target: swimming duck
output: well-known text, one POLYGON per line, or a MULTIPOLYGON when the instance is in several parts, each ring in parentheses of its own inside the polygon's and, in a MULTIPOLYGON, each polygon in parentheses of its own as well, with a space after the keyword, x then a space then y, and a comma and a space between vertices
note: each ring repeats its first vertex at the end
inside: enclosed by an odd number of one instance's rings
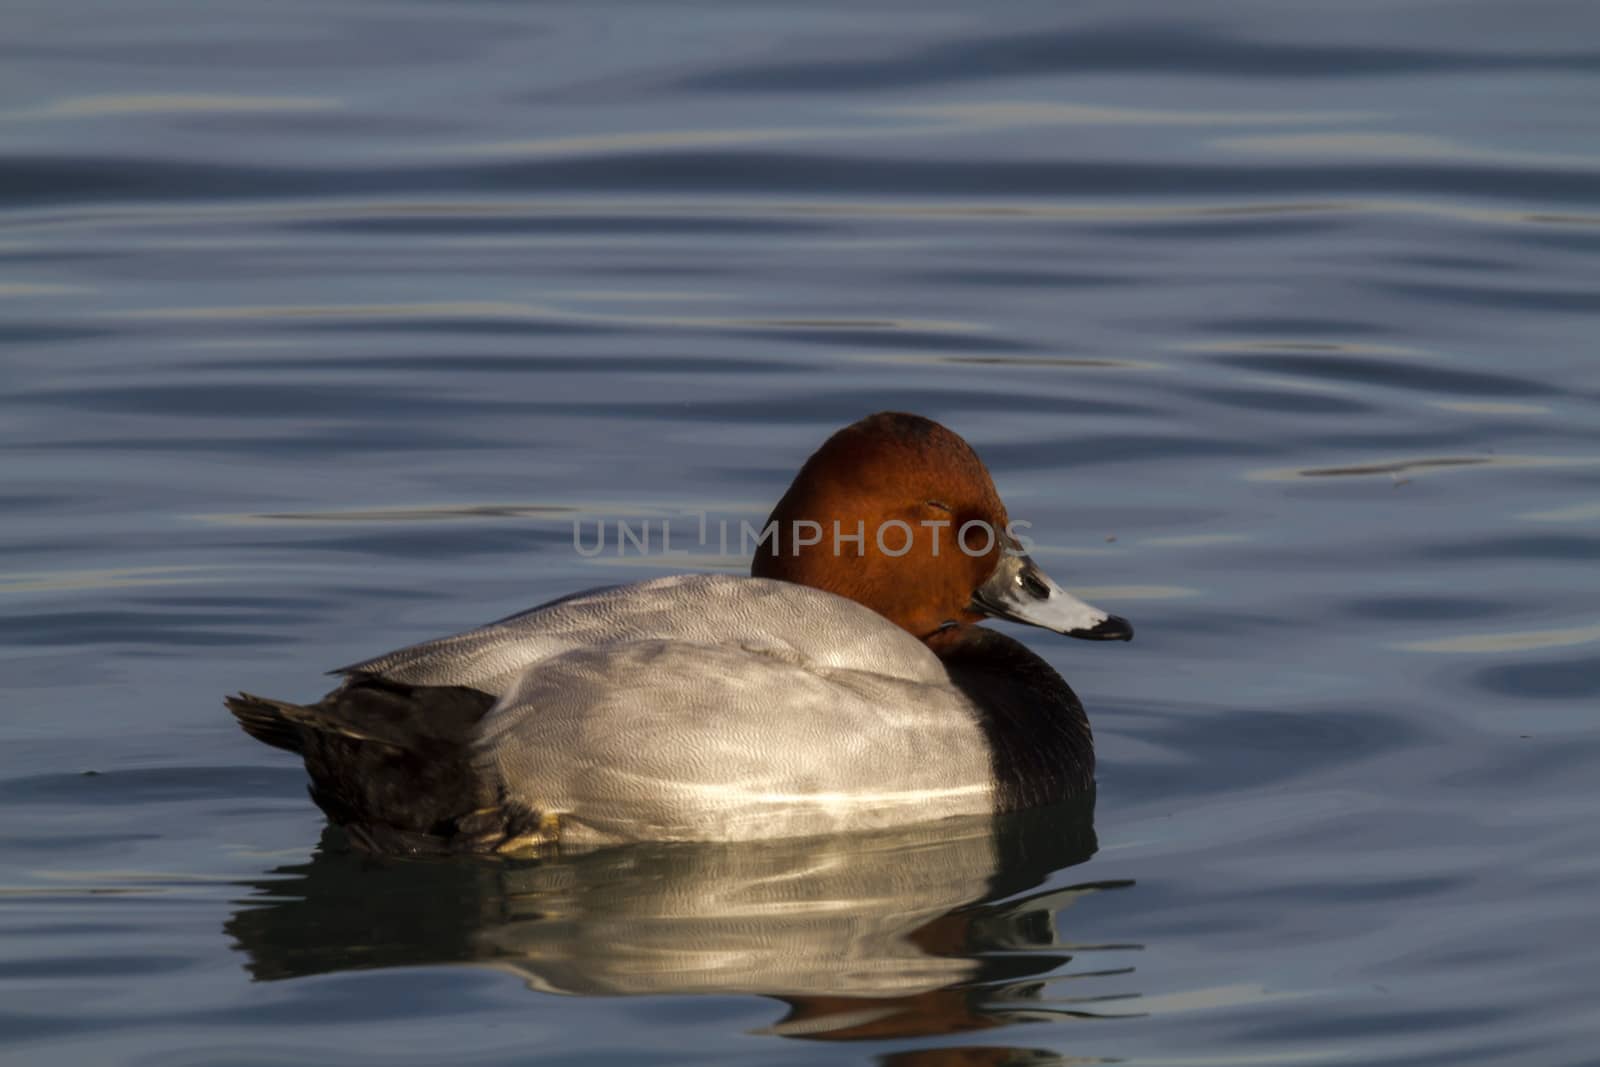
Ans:
POLYGON ((362 849, 393 853, 517 853, 555 844, 585 846, 640 840, 743 840, 825 834, 1036 806, 1093 790, 1093 739, 1079 698, 1049 665, 1019 642, 978 622, 1003 618, 1079 638, 1130 640, 1131 625, 1069 595, 1026 555, 984 464, 962 437, 926 417, 885 411, 837 431, 808 459, 763 526, 749 577, 692 573, 576 593, 470 631, 418 644, 339 669, 343 684, 314 705, 299 705, 240 693, 225 702, 249 735, 305 758, 313 801, 362 849))

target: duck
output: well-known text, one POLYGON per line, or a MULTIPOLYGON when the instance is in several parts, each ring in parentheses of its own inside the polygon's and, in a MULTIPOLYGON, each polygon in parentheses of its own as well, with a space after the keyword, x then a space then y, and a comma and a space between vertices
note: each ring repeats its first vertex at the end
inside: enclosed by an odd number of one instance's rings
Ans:
POLYGON ((962 437, 931 418, 881 411, 834 432, 805 462, 759 532, 749 574, 680 574, 577 592, 468 631, 416 644, 337 669, 340 685, 314 704, 299 704, 239 693, 224 702, 248 736, 303 757, 312 800, 359 851, 406 855, 471 854, 510 856, 638 842, 741 841, 820 836, 1024 809, 1093 796, 1095 747, 1084 707, 1058 671, 1020 641, 981 623, 996 618, 1087 640, 1132 640, 1132 624, 1067 593, 1027 554, 1023 523, 1012 523, 985 463, 962 437))

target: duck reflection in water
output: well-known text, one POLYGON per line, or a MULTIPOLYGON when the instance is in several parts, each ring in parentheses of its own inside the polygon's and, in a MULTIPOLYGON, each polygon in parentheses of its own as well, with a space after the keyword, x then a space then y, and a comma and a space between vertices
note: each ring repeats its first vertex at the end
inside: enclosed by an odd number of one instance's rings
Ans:
MULTIPOLYGON (((1138 945, 1072 942, 1062 933, 1062 911, 1084 895, 1131 885, 1052 877, 1095 852, 1092 794, 1071 804, 998 816, 964 817, 881 832, 735 844, 639 844, 526 861, 400 860, 353 853, 331 827, 309 863, 270 871, 225 925, 255 979, 265 981, 356 969, 469 962, 515 971, 534 990, 569 995, 755 994, 779 999, 789 1011, 764 1032, 794 1038, 849 1040, 906 1038, 992 1029, 1023 1021, 1130 1014, 1114 1003, 1133 996, 1119 980, 1133 970, 1120 962, 1138 945), (1086 955, 1096 964, 1068 971, 1069 962, 1086 955), (1040 892, 1047 879, 1064 887, 1040 892)), ((956 1046, 894 1054, 896 1064, 1038 1063, 1037 1049, 956 1046)))

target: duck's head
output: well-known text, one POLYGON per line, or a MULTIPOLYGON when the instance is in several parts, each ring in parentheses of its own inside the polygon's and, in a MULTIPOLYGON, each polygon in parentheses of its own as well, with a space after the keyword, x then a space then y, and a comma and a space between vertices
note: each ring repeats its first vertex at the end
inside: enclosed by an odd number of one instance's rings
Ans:
POLYGON ((871 415, 835 433, 806 462, 771 514, 751 567, 752 576, 790 581, 833 592, 868 606, 937 649, 984 617, 999 617, 1086 639, 1132 639, 1131 625, 1072 596, 1047 576, 1023 551, 986 467, 966 441, 937 422, 911 414, 888 412, 871 415))

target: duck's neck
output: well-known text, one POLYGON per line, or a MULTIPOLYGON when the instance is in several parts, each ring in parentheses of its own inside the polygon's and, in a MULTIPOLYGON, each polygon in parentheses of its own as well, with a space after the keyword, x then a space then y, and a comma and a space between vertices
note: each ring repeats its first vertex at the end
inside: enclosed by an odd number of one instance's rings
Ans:
POLYGON ((1049 664, 1009 636, 980 626, 964 626, 934 647, 955 683, 979 710, 981 724, 990 744, 997 790, 997 810, 1010 811, 1068 800, 1093 790, 1094 760, 1092 733, 1081 703, 1065 681, 1049 664))

